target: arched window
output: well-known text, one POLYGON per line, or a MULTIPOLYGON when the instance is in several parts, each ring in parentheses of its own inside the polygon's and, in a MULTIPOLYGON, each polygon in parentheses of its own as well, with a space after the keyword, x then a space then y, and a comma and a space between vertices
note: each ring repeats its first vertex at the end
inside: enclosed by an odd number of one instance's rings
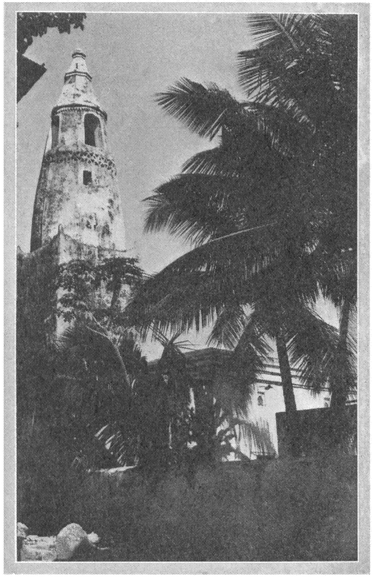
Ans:
POLYGON ((52 119, 52 142, 51 146, 52 148, 58 145, 59 139, 59 128, 60 120, 58 115, 54 115, 52 119))
POLYGON ((85 140, 85 144, 98 147, 102 147, 102 138, 101 125, 99 119, 97 116, 87 113, 84 118, 85 140))

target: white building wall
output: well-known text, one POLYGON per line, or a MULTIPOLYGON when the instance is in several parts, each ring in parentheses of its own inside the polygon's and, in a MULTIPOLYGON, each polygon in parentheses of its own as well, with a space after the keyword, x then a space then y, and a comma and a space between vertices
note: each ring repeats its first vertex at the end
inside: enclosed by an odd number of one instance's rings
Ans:
MULTIPOLYGON (((269 430, 272 443, 273 443, 276 453, 278 453, 278 445, 276 425, 276 413, 285 411, 285 407, 278 363, 273 358, 271 363, 266 366, 264 371, 259 377, 258 382, 255 386, 251 399, 248 406, 249 423, 256 423, 262 427, 267 426, 269 430)), ((292 374, 296 404, 298 410, 322 408, 330 405, 330 395, 329 390, 325 388, 318 394, 314 395, 310 390, 306 389, 298 378, 296 370, 292 370, 292 374)), ((257 449, 250 447, 248 442, 242 442, 239 449, 250 458, 256 458, 257 449)))

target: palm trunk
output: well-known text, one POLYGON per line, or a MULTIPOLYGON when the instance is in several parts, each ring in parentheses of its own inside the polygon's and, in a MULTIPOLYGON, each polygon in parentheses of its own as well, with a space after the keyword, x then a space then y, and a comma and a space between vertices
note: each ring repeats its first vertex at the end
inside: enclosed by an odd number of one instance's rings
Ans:
POLYGON ((331 400, 331 411, 330 415, 332 426, 331 433, 333 447, 342 451, 347 447, 348 439, 350 434, 349 421, 346 407, 346 403, 348 396, 348 388, 346 364, 348 351, 347 346, 350 312, 350 302, 346 300, 342 308, 341 313, 339 339, 336 355, 336 367, 337 371, 330 384, 332 393, 331 400))
POLYGON ((131 384, 127 370, 119 349, 113 342, 112 345, 118 360, 121 367, 124 379, 129 391, 131 390, 131 384))
POLYGON ((282 331, 278 331, 276 338, 276 343, 280 369, 283 391, 285 405, 287 416, 287 428, 290 444, 290 451, 293 457, 299 454, 298 432, 297 411, 293 387, 292 378, 288 355, 286 342, 283 336, 282 331))
POLYGON ((293 388, 292 378, 287 349, 285 340, 284 339, 280 332, 279 333, 276 338, 276 342, 281 376, 286 412, 290 415, 296 414, 297 409, 295 399, 293 388))
POLYGON ((338 370, 338 380, 332 383, 332 387, 331 408, 335 411, 342 410, 346 403, 348 395, 345 366, 347 362, 347 342, 349 326, 350 310, 350 302, 346 300, 342 308, 341 313, 339 343, 337 349, 336 365, 338 370))

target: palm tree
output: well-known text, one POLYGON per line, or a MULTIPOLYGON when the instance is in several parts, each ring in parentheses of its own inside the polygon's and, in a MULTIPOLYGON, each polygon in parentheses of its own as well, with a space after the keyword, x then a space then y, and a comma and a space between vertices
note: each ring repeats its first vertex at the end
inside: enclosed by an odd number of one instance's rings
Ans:
POLYGON ((340 310, 340 338, 337 353, 337 373, 331 378, 332 400, 331 406, 337 413, 342 409, 355 382, 352 356, 353 344, 348 331, 351 316, 356 308, 357 280, 357 90, 357 17, 353 15, 336 16, 332 15, 266 15, 249 15, 248 21, 254 37, 259 43, 259 49, 241 52, 238 56, 240 81, 248 96, 253 94, 256 102, 284 109, 300 119, 306 119, 313 127, 313 136, 305 144, 305 160, 312 162, 313 169, 310 173, 313 186, 318 192, 318 205, 323 204, 323 220, 318 241, 326 258, 326 266, 322 268, 321 286, 324 294, 340 310))
POLYGON ((312 167, 310 175, 313 190, 317 192, 317 202, 320 207, 323 198, 323 220, 320 232, 320 240, 332 259, 331 268, 334 263, 334 253, 353 253, 345 255, 346 267, 350 268, 350 256, 353 256, 355 276, 357 229, 357 59, 357 17, 353 15, 261 15, 249 15, 248 20, 253 36, 259 43, 258 49, 240 52, 238 56, 240 81, 248 97, 254 95, 255 102, 283 109, 302 122, 307 121, 312 127, 312 136, 303 142, 300 153, 305 153, 304 161, 312 167))
MULTIPOLYGON (((165 229, 193 241, 196 246, 206 243, 171 265, 147 286, 147 297, 155 306, 151 313, 163 327, 186 328, 218 318, 211 338, 221 344, 236 345, 245 328, 247 304, 255 307, 247 326, 252 327, 252 319, 259 325, 258 336, 271 335, 276 341, 287 411, 295 423, 295 405, 287 350, 308 366, 303 372, 305 380, 319 385, 319 359, 328 360, 321 377, 334 365, 336 334, 305 307, 315 303, 321 287, 327 296, 331 295, 330 285, 341 278, 345 251, 355 244, 355 198, 353 186, 355 175, 355 153, 353 113, 353 61, 345 74, 341 65, 345 58, 345 50, 336 28, 337 22, 326 17, 258 15, 250 17, 250 24, 261 43, 258 49, 239 54, 241 83, 248 93, 248 102, 239 102, 228 93, 214 85, 205 86, 183 79, 165 93, 158 95, 158 101, 163 108, 201 136, 220 139, 217 147, 194 156, 184 166, 183 173, 158 188, 148 200, 150 207, 146 223, 147 231, 165 229), (309 344, 303 326, 322 337, 309 353, 299 342, 300 336, 309 344), (347 123, 340 115, 341 110, 350 112, 347 123), (335 246, 337 250, 337 262, 329 266, 330 255, 334 261, 335 246), (191 290, 181 294, 187 282, 191 282, 191 290), (299 82, 293 87, 296 73, 299 82), (346 216, 348 226, 342 226, 346 216)), ((337 347, 339 360, 345 347, 337 347)), ((350 376, 349 363, 344 373, 350 376)))
POLYGON ((149 327, 164 331, 168 330, 182 332, 194 327, 198 330, 213 323, 209 342, 235 349, 227 375, 221 377, 228 381, 232 374, 241 394, 236 394, 231 413, 244 406, 250 385, 254 383, 269 353, 268 338, 276 343, 282 380, 285 403, 294 444, 296 440, 296 410, 290 366, 290 359, 300 365, 304 382, 316 391, 330 375, 338 342, 337 331, 328 325, 311 310, 311 303, 315 303, 317 295, 317 283, 312 276, 311 255, 299 255, 291 269, 292 277, 285 268, 288 258, 281 255, 261 268, 257 267, 256 253, 262 243, 255 237, 242 234, 205 244, 180 258, 144 284, 129 306, 130 313, 141 320, 145 335, 149 327))
POLYGON ((327 200, 329 208, 333 209, 332 218, 341 218, 341 210, 348 208, 348 213, 344 214, 342 236, 350 242, 355 241, 356 215, 356 193, 357 83, 357 17, 352 15, 279 15, 261 14, 248 16, 248 23, 253 37, 259 44, 257 49, 240 52, 238 56, 240 83, 247 95, 257 103, 287 112, 300 124, 307 123, 311 128, 312 136, 300 142, 297 157, 304 156, 304 162, 312 166, 313 187, 327 200))

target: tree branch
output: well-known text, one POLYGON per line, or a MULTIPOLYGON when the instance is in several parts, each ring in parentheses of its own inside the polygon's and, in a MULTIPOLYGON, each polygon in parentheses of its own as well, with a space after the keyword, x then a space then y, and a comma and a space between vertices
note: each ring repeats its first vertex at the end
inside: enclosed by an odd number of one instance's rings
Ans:
POLYGON ((129 391, 131 390, 131 385, 130 380, 125 364, 123 360, 119 349, 117 345, 113 341, 108 334, 108 331, 100 324, 96 318, 92 315, 92 319, 103 332, 103 334, 96 330, 95 330, 88 326, 87 328, 91 331, 103 337, 110 342, 115 352, 117 358, 121 367, 123 373, 124 379, 129 391))

